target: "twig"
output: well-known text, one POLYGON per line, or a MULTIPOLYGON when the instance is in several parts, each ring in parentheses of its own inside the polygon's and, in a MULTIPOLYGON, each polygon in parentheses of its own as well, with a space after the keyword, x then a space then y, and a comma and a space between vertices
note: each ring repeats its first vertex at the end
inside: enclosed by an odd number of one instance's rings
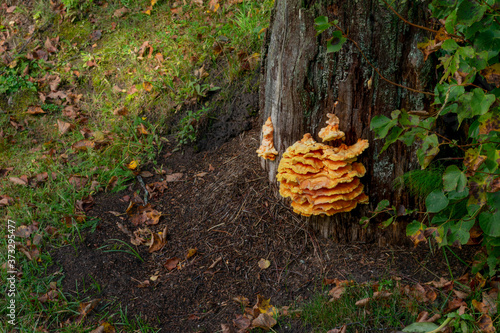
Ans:
POLYGON ((139 175, 137 175, 137 178, 139 182, 145 193, 144 194, 144 203, 146 206, 148 199, 149 193, 146 188, 145 185, 145 184, 141 176, 139 175))
POLYGON ((438 33, 438 31, 422 26, 412 23, 408 21, 400 15, 397 11, 393 9, 393 7, 388 4, 385 0, 382 0, 390 10, 398 16, 401 20, 410 25, 416 27, 420 29, 426 30, 434 33, 438 33))

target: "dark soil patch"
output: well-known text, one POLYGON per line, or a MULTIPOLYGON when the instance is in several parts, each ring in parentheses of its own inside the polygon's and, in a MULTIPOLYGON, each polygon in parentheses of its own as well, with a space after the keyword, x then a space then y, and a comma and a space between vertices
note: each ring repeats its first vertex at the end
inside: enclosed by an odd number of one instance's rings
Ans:
MULTIPOLYGON (((96 232, 88 234, 76 253, 71 246, 55 250, 52 255, 65 274, 62 290, 69 292, 93 279, 102 286, 101 294, 92 296, 107 300, 116 299, 127 309, 129 315, 140 315, 168 332, 217 332, 221 323, 231 323, 242 308, 231 299, 237 296, 244 296, 254 302, 258 293, 271 299, 271 304, 278 306, 299 304, 321 289, 321 282, 324 277, 350 279, 360 282, 398 276, 409 282, 437 280, 436 276, 450 276, 441 249, 433 256, 423 244, 418 249, 396 248, 381 248, 371 244, 337 244, 315 235, 307 226, 272 190, 255 152, 259 144, 259 125, 252 130, 245 132, 217 148, 199 153, 170 152, 175 146, 167 147, 162 153, 159 162, 169 173, 183 172, 181 181, 171 182, 163 195, 151 201, 153 207, 164 214, 159 224, 150 227, 155 233, 168 226, 168 242, 161 251, 149 254, 145 246, 137 248, 145 262, 123 252, 104 252, 98 248, 119 239, 130 243, 129 239, 117 226, 117 221, 133 231, 137 229, 126 217, 112 215, 110 211, 124 212, 129 204, 122 197, 142 189, 138 183, 122 193, 101 195, 96 198, 95 206, 89 214, 101 218, 96 232), (170 271, 163 266, 166 260, 174 257, 182 259, 181 268, 170 271), (139 281, 149 280, 151 276, 159 276, 148 288, 138 288, 139 281), (262 258, 270 260, 272 265, 263 271, 257 262, 262 258), (197 256, 185 260, 189 248, 198 248, 197 256)), ((275 329, 279 332, 306 332, 299 322, 289 322, 285 318, 284 324, 275 329)), ((447 255, 455 275, 461 275, 465 269, 453 255, 447 255)), ((145 182, 159 181, 164 176, 156 175, 145 182)), ((470 249, 459 255, 471 259, 470 249)))

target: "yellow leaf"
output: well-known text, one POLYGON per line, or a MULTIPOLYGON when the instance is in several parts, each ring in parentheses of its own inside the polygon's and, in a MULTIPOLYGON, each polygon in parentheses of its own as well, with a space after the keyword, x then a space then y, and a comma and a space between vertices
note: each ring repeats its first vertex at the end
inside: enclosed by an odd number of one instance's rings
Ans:
POLYGON ((132 160, 128 165, 127 163, 126 167, 131 170, 135 170, 138 167, 139 163, 137 160, 132 160))
POLYGON ((151 6, 154 6, 157 2, 157 0, 151 0, 151 6))
POLYGON ((151 91, 153 87, 151 83, 149 82, 145 82, 143 83, 144 89, 148 92, 150 92, 151 91))

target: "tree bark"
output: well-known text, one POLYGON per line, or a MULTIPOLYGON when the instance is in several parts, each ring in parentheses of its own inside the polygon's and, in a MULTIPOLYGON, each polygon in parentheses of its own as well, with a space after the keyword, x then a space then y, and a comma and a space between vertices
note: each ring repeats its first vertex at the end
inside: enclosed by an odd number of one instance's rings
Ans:
MULTIPOLYGON (((360 217, 370 215, 380 200, 388 198, 393 206, 410 206, 410 199, 404 192, 393 190, 393 180, 407 171, 418 167, 413 151, 400 143, 394 145, 379 156, 384 141, 375 139, 369 128, 370 121, 375 116, 381 114, 389 116, 392 111, 403 108, 407 110, 429 110, 430 99, 424 95, 399 88, 381 79, 352 42, 347 41, 338 53, 326 54, 326 42, 335 29, 331 28, 317 37, 313 20, 319 16, 327 16, 330 21, 337 19, 342 30, 357 43, 371 63, 389 80, 422 91, 430 91, 432 67, 431 61, 425 62, 417 46, 429 33, 406 24, 378 0, 276 0, 263 48, 263 63, 260 90, 260 108, 263 121, 270 115, 274 125, 274 144, 280 155, 275 161, 263 160, 263 166, 268 173, 270 182, 277 184, 276 175, 280 158, 286 149, 306 133, 311 133, 316 140, 320 141, 317 135, 320 129, 325 126, 326 114, 332 112, 335 101, 339 102, 334 112, 340 119, 340 129, 346 133, 346 144, 353 144, 360 138, 369 139, 370 146, 358 159, 367 167, 367 174, 361 180, 370 199, 370 204, 358 206, 355 210, 330 217, 315 216, 308 218, 311 226, 325 236, 340 242, 377 242, 382 245, 389 243, 398 244, 405 240, 405 223, 395 223, 384 231, 373 224, 365 229, 358 224, 360 217)), ((397 11, 410 22, 426 25, 426 4, 420 1, 410 0, 396 7, 397 11)))

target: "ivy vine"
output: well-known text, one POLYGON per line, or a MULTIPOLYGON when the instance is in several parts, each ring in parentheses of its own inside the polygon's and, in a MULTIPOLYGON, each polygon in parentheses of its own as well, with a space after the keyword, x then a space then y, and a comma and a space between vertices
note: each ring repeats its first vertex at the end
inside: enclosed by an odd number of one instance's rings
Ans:
MULTIPOLYGON (((375 216, 384 213, 390 216, 381 226, 387 226, 394 222, 398 216, 411 214, 416 218, 408 224, 406 232, 416 244, 431 237, 440 245, 460 246, 466 244, 481 244, 485 250, 485 255, 474 268, 475 272, 488 266, 490 275, 495 274, 500 263, 500 61, 500 2, 493 0, 433 0, 429 6, 433 19, 440 28, 436 30, 418 26, 432 33, 433 38, 417 45, 423 53, 425 61, 433 52, 437 55, 439 63, 438 68, 441 76, 432 93, 422 92, 435 97, 430 111, 409 112, 404 110, 394 110, 389 117, 381 115, 372 118, 370 126, 377 138, 386 140, 381 153, 391 145, 399 141, 410 147, 417 147, 416 154, 422 170, 440 170, 441 175, 435 189, 425 195, 425 211, 414 210, 399 212, 386 199, 379 203, 372 217, 362 219, 360 223, 366 223, 375 216)), ((331 22, 323 16, 314 20, 319 34, 332 26, 336 29, 328 43, 327 52, 338 52, 346 41, 352 41, 372 67, 355 41, 342 31, 337 20, 331 22)), ((402 18, 386 1, 382 0, 396 15, 407 23, 416 26, 402 18)), ((396 84, 400 87, 414 91, 414 89, 396 84)))

